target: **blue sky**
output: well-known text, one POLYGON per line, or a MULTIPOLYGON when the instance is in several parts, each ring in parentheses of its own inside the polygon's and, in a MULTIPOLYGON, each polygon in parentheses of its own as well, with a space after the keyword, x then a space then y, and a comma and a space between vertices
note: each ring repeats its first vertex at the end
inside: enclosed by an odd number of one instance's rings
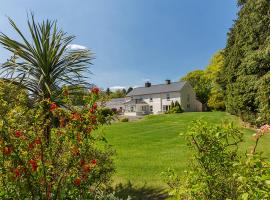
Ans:
MULTIPOLYGON (((225 47, 226 43, 227 33, 236 17, 237 9, 236 0, 114 0, 40 0, 2 0, 0 8, 0 31, 12 36, 15 35, 8 23, 7 16, 15 20, 18 26, 26 31, 27 12, 33 11, 38 19, 56 19, 59 26, 65 31, 77 37, 74 43, 88 47, 95 53, 95 59, 91 68, 92 74, 89 81, 98 85, 103 88, 117 86, 138 86, 149 80, 154 83, 159 83, 169 78, 175 81, 188 72, 197 69, 203 69, 208 63, 210 58, 216 51, 225 47)), ((9 55, 4 49, 0 47, 0 62, 6 60, 9 55)))

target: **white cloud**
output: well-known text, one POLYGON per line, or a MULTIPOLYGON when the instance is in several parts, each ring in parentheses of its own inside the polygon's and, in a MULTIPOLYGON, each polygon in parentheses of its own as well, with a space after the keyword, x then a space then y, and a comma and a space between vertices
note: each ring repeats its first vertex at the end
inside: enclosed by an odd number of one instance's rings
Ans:
POLYGON ((81 45, 75 44, 71 44, 67 46, 68 49, 73 50, 85 50, 88 48, 86 47, 81 45))
POLYGON ((110 90, 114 91, 119 90, 126 89, 126 87, 122 86, 114 86, 110 87, 110 90))

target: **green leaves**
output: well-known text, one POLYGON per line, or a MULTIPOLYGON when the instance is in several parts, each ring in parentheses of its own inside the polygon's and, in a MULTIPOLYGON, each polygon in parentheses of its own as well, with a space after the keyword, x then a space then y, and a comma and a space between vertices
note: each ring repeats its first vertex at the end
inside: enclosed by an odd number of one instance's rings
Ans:
POLYGON ((226 108, 230 113, 238 115, 244 120, 256 125, 261 125, 269 122, 269 115, 264 114, 269 112, 269 92, 264 94, 262 91, 268 91, 269 85, 265 79, 266 75, 270 70, 270 39, 269 41, 270 33, 269 29, 270 23, 269 15, 270 5, 268 0, 239 0, 239 4, 242 5, 238 14, 238 18, 229 33, 227 44, 224 53, 225 62, 220 74, 220 82, 225 90, 226 98, 226 108))
POLYGON ((20 42, 0 32, 0 44, 2 44, 4 48, 11 52, 14 56, 10 59, 2 66, 1 71, 2 75, 13 82, 21 85, 29 91, 31 95, 37 99, 51 98, 59 93, 60 89, 63 85, 76 86, 80 85, 85 87, 87 84, 86 80, 87 76, 90 72, 88 68, 88 64, 91 64, 92 54, 89 50, 83 49, 73 50, 68 48, 68 47, 74 39, 74 36, 69 36, 60 29, 58 29, 56 21, 51 21, 47 20, 40 23, 36 23, 33 13, 28 20, 28 29, 30 37, 29 39, 22 33, 13 20, 9 18, 10 24, 20 38, 20 42))

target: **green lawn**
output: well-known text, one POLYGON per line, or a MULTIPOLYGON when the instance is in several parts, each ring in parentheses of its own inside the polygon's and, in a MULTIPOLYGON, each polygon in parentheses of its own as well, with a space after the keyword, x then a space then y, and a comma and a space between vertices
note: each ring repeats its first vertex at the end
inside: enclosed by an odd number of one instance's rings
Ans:
MULTIPOLYGON (((120 183, 125 183, 129 181, 134 185, 140 187, 145 184, 152 187, 164 187, 165 185, 162 180, 160 173, 169 168, 173 168, 180 174, 186 169, 190 153, 183 136, 180 136, 180 133, 185 133, 189 125, 195 120, 199 119, 207 121, 211 123, 219 123, 225 120, 233 121, 239 126, 239 119, 224 112, 205 112, 203 113, 188 113, 168 115, 163 115, 147 116, 143 119, 133 122, 123 122, 115 123, 102 129, 108 141, 116 151, 115 162, 117 171, 114 180, 115 184, 120 183)), ((242 151, 243 151, 253 144, 251 137, 254 131, 243 129, 245 136, 245 142, 242 146, 242 151)), ((261 149, 265 150, 265 152, 270 153, 269 147, 270 143, 270 137, 266 136, 261 145, 261 149)))

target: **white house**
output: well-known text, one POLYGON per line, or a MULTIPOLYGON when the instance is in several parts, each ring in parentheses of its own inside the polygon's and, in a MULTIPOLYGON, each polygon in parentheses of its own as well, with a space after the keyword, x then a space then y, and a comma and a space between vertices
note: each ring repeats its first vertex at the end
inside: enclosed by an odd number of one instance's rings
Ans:
POLYGON ((131 92, 127 94, 126 102, 124 102, 124 114, 129 116, 133 116, 151 114, 156 114, 163 113, 169 110, 172 101, 178 101, 185 112, 198 112, 202 111, 202 104, 196 99, 196 95, 192 87, 189 83, 185 81, 177 82, 171 82, 170 80, 166 80, 164 84, 153 85, 152 86, 150 82, 146 82, 144 87, 134 88, 131 92))

